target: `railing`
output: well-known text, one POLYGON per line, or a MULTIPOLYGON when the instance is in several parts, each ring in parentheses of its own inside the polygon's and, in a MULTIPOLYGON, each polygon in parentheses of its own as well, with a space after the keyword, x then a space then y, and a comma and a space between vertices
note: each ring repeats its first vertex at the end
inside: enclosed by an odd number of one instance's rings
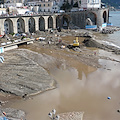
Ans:
POLYGON ((32 17, 37 16, 44 16, 42 15, 46 16, 50 15, 48 16, 52 15, 50 16, 55 15, 65 14, 66 13, 66 14, 71 13, 82 12, 89 11, 87 12, 91 11, 95 11, 107 9, 109 8, 89 8, 91 9, 86 9, 75 11, 71 11, 67 12, 63 13, 59 13, 47 12, 43 12, 31 14, 26 15, 28 14, 24 14, 20 15, 22 14, 19 14, 15 15, 17 14, 13 15, 14 14, 10 15, 8 14, 4 16, 5 15, 1 15, 0 18, 9 18, 12 17, 10 18, 24 17, 29 17, 34 16, 32 17))
POLYGON ((19 14, 15 15, 17 14, 13 15, 15 14, 9 15, 10 14, 5 15, 1 15, 0 18, 11 18, 9 17, 13 18, 20 17, 25 17, 38 16, 44 16, 42 15, 46 16, 50 15, 48 16, 52 15, 50 16, 57 14, 62 14, 60 13, 45 12, 40 12, 42 13, 30 14, 19 14))
POLYGON ((16 42, 14 42, 10 44, 7 44, 0 47, 2 47, 7 48, 5 47, 13 46, 19 44, 26 43, 24 42, 34 41, 34 39, 25 39, 27 40, 23 40, 16 42))

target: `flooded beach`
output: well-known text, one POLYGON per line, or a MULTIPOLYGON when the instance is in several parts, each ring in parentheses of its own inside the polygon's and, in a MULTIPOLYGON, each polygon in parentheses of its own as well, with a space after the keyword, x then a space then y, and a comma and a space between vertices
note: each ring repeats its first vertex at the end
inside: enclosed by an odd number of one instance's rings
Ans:
MULTIPOLYGON (((110 70, 106 70, 100 69, 90 74, 87 73, 87 78, 85 75, 83 71, 81 71, 82 76, 82 80, 78 80, 78 71, 74 69, 66 70, 54 70, 52 74, 57 81, 59 85, 58 88, 41 94, 34 97, 29 100, 20 100, 14 101, 8 106, 14 108, 21 109, 27 112, 27 119, 30 120, 36 119, 37 120, 41 119, 48 120, 48 114, 54 107, 57 111, 57 113, 60 113, 74 111, 84 111, 84 120, 90 120, 88 119, 97 120, 108 120, 119 119, 120 115, 117 111, 120 107, 120 95, 119 97, 120 84, 119 77, 120 79, 119 69, 120 65, 116 63, 111 63, 116 65, 113 66, 109 66, 110 65, 112 64, 107 61, 106 62, 107 64, 104 63, 107 67, 108 65, 110 70), (111 100, 106 99, 109 95, 111 98, 111 100)), ((102 63, 102 59, 100 62, 102 63)))
MULTIPOLYGON (((102 67, 97 69, 93 67, 87 65, 83 63, 78 60, 68 56, 67 55, 62 53, 67 53, 63 50, 58 51, 56 50, 50 49, 46 50, 35 47, 26 46, 28 50, 29 49, 36 52, 40 53, 44 53, 50 55, 59 59, 64 59, 67 61, 67 65, 69 65, 69 67, 64 64, 57 67, 53 67, 49 70, 49 74, 56 80, 58 84, 57 88, 49 91, 44 92, 35 96, 31 96, 30 98, 22 99, 16 99, 9 101, 10 102, 4 106, 23 110, 26 112, 26 119, 29 120, 49 120, 48 113, 52 111, 51 110, 55 108, 57 110, 57 114, 74 111, 83 111, 84 115, 83 119, 86 120, 107 120, 120 119, 120 113, 117 112, 118 109, 120 109, 120 98, 119 94, 120 88, 120 79, 119 81, 120 76, 119 72, 120 64, 119 62, 115 62, 110 60, 99 59, 98 62, 102 67), (111 99, 107 99, 107 97, 111 97, 111 99)), ((96 49, 98 50, 95 50, 99 56, 108 56, 112 59, 113 58, 117 60, 120 60, 120 56, 118 56, 106 51, 96 49)), ((73 39, 72 37, 71 40, 73 39)))

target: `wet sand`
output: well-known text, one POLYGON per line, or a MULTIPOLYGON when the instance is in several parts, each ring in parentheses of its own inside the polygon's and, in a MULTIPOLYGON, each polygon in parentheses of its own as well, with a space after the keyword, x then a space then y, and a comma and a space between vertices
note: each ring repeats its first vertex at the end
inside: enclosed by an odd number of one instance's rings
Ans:
MULTIPOLYGON (((48 113, 54 108, 56 109, 58 114, 61 113, 75 111, 84 111, 84 115, 83 119, 86 120, 119 120, 120 118, 120 113, 117 112, 118 109, 120 109, 120 93, 119 95, 120 87, 120 79, 119 81, 120 75, 119 69, 120 67, 120 63, 107 60, 99 59, 99 61, 98 61, 103 67, 98 69, 91 67, 79 62, 79 61, 70 59, 68 63, 71 67, 63 66, 65 65, 52 69, 50 69, 49 72, 57 81, 59 85, 56 89, 48 91, 38 95, 25 100, 17 100, 15 99, 10 101, 5 107, 11 107, 19 109, 26 111, 27 115, 26 119, 29 120, 48 120, 48 113), (112 97, 110 98, 112 99, 107 99, 108 96, 112 97)), ((101 55, 109 55, 109 56, 119 60, 120 58, 119 56, 113 55, 107 52, 98 50, 98 54, 101 55)), ((64 56, 58 55, 60 59, 66 58, 64 59, 69 59, 64 56)), ((54 54, 53 50, 52 52, 48 50, 49 54, 54 54)))

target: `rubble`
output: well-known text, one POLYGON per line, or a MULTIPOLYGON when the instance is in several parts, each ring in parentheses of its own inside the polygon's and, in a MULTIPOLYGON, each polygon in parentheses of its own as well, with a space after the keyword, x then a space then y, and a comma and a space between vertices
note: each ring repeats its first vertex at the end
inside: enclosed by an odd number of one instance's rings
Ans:
POLYGON ((66 113, 63 113, 59 114, 60 118, 60 120, 83 120, 83 116, 84 112, 70 112, 66 113))
POLYGON ((2 115, 2 111, 5 112, 5 117, 9 120, 25 120, 25 112, 24 111, 11 108, 1 108, 1 111, 0 116, 4 116, 2 115))

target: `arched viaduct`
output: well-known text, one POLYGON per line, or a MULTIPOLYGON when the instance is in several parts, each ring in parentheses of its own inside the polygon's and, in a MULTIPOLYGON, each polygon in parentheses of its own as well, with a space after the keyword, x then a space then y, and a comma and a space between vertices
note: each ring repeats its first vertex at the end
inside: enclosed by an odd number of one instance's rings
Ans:
POLYGON ((33 33, 38 30, 43 31, 48 30, 50 28, 56 29, 57 27, 64 28, 66 29, 70 27, 71 23, 81 28, 85 28, 85 26, 90 24, 100 26, 104 23, 108 23, 109 21, 109 10, 107 9, 97 9, 95 10, 89 10, 73 12, 61 13, 48 14, 40 15, 24 16, 14 16, 4 17, 0 17, 0 34, 9 33, 19 33, 28 32, 33 33))
POLYGON ((15 16, 0 18, 0 27, 1 35, 3 32, 8 33, 19 33, 28 32, 33 33, 38 30, 43 31, 48 29, 49 28, 56 28, 56 25, 55 16, 50 16, 52 15, 48 16, 46 15, 42 16, 35 15, 33 16, 15 16))

